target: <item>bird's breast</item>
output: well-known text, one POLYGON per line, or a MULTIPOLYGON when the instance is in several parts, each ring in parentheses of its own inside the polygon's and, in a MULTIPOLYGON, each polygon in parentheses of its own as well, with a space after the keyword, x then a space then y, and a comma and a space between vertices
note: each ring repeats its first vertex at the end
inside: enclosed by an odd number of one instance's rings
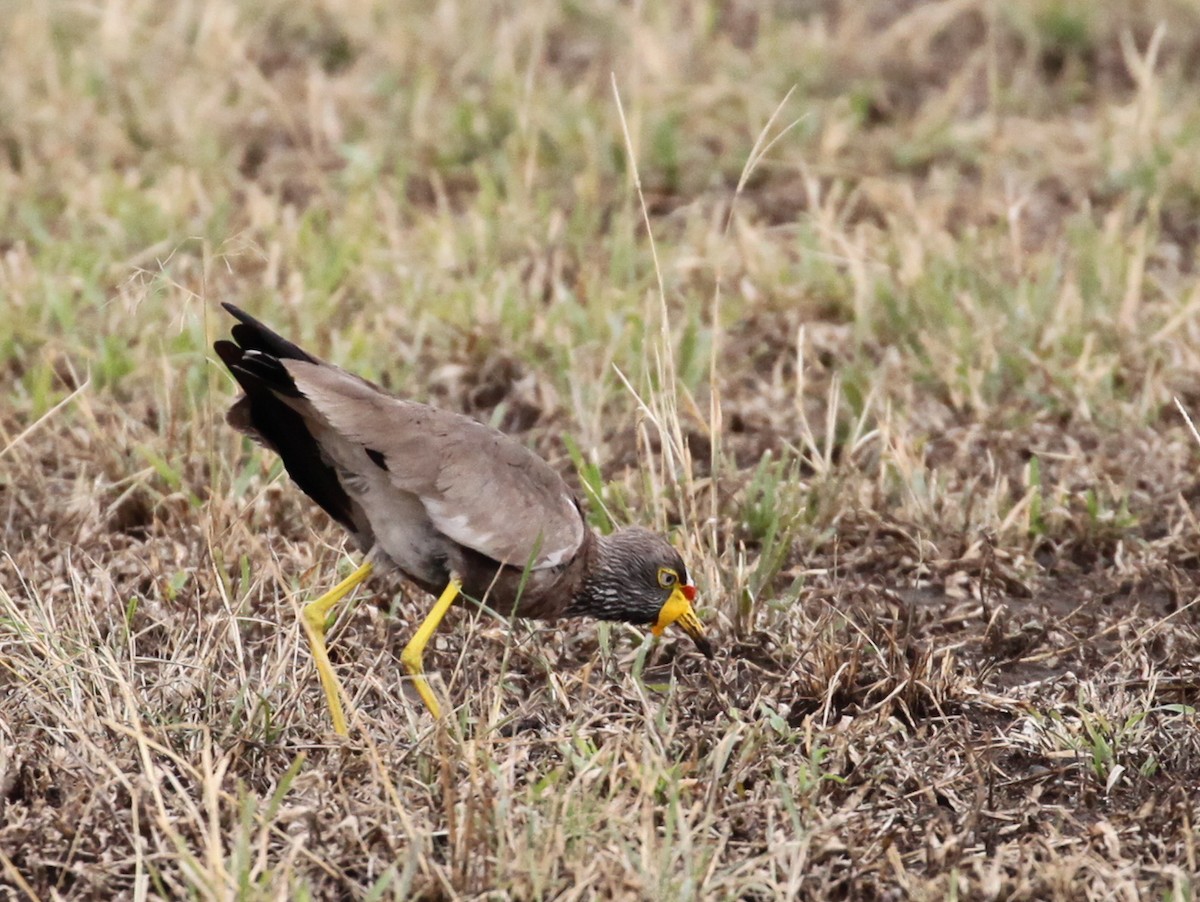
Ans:
POLYGON ((452 566, 462 576, 464 593, 474 599, 484 601, 488 607, 503 616, 515 615, 527 619, 554 619, 562 616, 572 601, 574 584, 569 566, 527 571, 522 567, 503 566, 494 561, 460 546, 452 554, 452 566))

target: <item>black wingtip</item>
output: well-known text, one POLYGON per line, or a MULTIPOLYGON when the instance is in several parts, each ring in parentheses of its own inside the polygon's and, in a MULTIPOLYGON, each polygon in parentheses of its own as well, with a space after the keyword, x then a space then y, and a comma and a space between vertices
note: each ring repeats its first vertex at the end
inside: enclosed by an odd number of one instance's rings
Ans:
POLYGON ((241 348, 233 342, 222 339, 214 342, 213 347, 218 356, 226 366, 231 368, 240 362, 243 353, 241 348))
POLYGON ((236 374, 241 373, 249 375, 273 391, 289 397, 301 397, 302 393, 298 389, 294 380, 281 359, 257 350, 248 350, 243 352, 240 360, 230 367, 236 374))
POLYGON ((284 361, 289 360, 318 361, 231 303, 221 304, 239 322, 231 328, 233 340, 221 339, 213 342, 214 351, 231 372, 245 393, 229 410, 226 420, 236 429, 251 436, 279 453, 288 472, 303 491, 336 520, 361 539, 360 524, 356 522, 355 506, 341 485, 337 473, 324 459, 320 447, 303 415, 284 399, 301 396, 284 361))
POLYGON ((276 358, 300 360, 317 364, 317 359, 292 342, 284 338, 256 318, 231 303, 222 302, 221 306, 239 322, 231 328, 232 337, 244 351, 260 351, 276 358))
MULTIPOLYGON (((253 326, 253 318, 243 315, 252 322, 240 322, 231 328, 233 341, 221 339, 214 342, 213 349, 248 395, 264 390, 290 397, 300 397, 300 393, 291 375, 282 361, 289 359, 313 359, 260 324, 253 326)), ((242 313, 230 304, 223 304, 235 312, 242 313)))

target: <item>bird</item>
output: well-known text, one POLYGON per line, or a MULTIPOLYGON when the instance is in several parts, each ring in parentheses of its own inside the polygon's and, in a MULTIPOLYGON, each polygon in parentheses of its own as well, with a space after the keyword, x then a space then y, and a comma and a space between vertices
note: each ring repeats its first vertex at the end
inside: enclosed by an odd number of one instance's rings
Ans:
POLYGON ((396 396, 373 383, 308 353, 232 303, 222 304, 235 319, 230 340, 218 339, 212 347, 243 391, 225 416, 230 425, 279 455, 292 481, 350 535, 364 559, 348 577, 302 608, 300 621, 308 641, 336 734, 348 735, 341 688, 328 655, 325 633, 337 605, 377 570, 394 570, 437 599, 402 651, 401 662, 429 713, 439 719, 442 709, 424 674, 423 652, 449 608, 461 594, 503 615, 546 620, 579 616, 646 626, 655 637, 677 624, 710 660, 714 651, 694 607, 696 591, 680 553, 662 535, 635 525, 603 535, 588 527, 583 507, 562 478, 547 462, 514 438, 465 415, 396 396))

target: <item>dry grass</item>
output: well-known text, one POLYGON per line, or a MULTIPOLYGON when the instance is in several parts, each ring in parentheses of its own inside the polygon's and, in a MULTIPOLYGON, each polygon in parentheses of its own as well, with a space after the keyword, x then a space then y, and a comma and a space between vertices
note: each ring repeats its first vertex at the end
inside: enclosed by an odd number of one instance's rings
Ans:
POLYGON ((1171 399, 1200 414, 1200 16, 1184 1, 690 4, 372 4, 119 2, 11 5, 0 33, 0 699, 0 889, 15 898, 1195 898, 1200 774, 1200 541, 1197 445, 1171 399), (596 519, 670 527, 692 566, 721 656, 711 667, 683 639, 652 647, 636 630, 590 623, 510 624, 458 609, 426 658, 454 712, 437 726, 407 697, 396 656, 428 599, 380 581, 334 632, 333 655, 353 699, 352 740, 334 742, 297 621, 297 608, 353 563, 337 530, 257 451, 220 422, 234 390, 207 350, 227 326, 217 301, 243 304, 317 352, 411 396, 469 412, 520 435, 581 485, 596 519))

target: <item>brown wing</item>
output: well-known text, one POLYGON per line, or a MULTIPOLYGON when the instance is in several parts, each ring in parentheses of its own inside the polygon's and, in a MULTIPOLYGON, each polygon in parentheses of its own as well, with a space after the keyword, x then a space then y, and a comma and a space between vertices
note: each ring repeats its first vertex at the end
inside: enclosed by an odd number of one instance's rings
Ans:
POLYGON ((288 358, 283 363, 301 395, 340 438, 361 444, 372 464, 384 469, 395 486, 419 497, 436 528, 453 541, 495 560, 519 567, 550 568, 569 560, 582 545, 585 531, 582 515, 565 483, 544 460, 508 436, 467 417, 395 398, 354 376, 328 364, 288 358))

